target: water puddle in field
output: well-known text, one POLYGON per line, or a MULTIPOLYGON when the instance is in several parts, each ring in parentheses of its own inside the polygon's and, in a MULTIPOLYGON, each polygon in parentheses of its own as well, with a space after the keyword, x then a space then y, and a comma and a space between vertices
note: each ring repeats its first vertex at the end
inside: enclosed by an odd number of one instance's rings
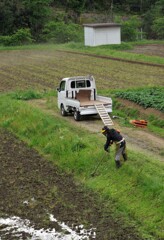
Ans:
POLYGON ((24 235, 29 236, 25 239, 32 240, 84 240, 95 239, 96 237, 95 228, 88 229, 84 229, 84 225, 80 225, 75 227, 74 226, 75 230, 73 230, 63 222, 59 222, 57 219, 56 220, 52 214, 49 214, 50 221, 54 222, 56 225, 57 223, 61 230, 61 232, 56 232, 55 228, 51 229, 35 229, 33 225, 32 227, 29 220, 24 220, 18 217, 4 218, 0 218, 0 240, 5 239, 10 239, 6 237, 10 234, 10 238, 20 240, 24 239, 26 238, 22 237, 24 235))

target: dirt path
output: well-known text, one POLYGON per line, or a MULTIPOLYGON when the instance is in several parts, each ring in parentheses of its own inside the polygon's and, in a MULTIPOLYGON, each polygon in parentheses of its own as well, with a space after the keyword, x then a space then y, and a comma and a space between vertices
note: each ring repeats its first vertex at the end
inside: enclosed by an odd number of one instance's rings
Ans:
MULTIPOLYGON (((120 127, 120 126, 117 121, 114 120, 114 123, 115 127, 119 129, 123 134, 126 138, 129 146, 132 148, 137 150, 146 152, 147 155, 154 155, 154 157, 160 159, 162 162, 163 158, 159 155, 162 155, 164 146, 164 140, 161 138, 151 133, 146 129, 142 129, 133 127, 132 128, 128 127, 120 127)), ((76 122, 73 117, 74 116, 67 116, 69 117, 65 117, 65 120, 77 125, 88 130, 99 134, 102 127, 102 121, 97 117, 88 117, 79 122, 76 122)), ((32 105, 32 106, 40 108, 44 111, 52 115, 57 116, 63 118, 60 114, 59 110, 55 111, 47 108, 46 102, 47 101, 43 99, 39 99, 37 100, 33 100, 28 103, 32 105)))

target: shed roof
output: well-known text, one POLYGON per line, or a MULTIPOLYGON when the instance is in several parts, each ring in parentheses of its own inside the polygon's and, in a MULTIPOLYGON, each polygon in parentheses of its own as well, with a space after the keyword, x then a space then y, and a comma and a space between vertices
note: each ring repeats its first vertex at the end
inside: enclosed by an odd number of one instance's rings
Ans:
POLYGON ((83 24, 84 27, 99 28, 106 27, 110 28, 108 27, 120 27, 121 25, 122 24, 114 23, 93 23, 91 24, 83 24))

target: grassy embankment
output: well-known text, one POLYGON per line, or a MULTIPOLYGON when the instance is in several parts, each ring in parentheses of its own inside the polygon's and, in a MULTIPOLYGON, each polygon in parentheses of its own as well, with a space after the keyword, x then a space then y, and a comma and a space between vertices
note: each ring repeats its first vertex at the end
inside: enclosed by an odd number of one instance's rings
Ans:
MULTIPOLYGON (((116 215, 121 215, 129 222, 137 227, 141 234, 146 239, 162 239, 164 236, 162 231, 163 223, 163 211, 164 213, 163 200, 164 195, 163 186, 163 163, 152 155, 146 155, 133 149, 128 149, 128 162, 124 163, 122 168, 118 170, 115 169, 115 165, 113 160, 114 156, 114 146, 109 155, 103 151, 104 137, 98 133, 91 133, 73 125, 62 118, 55 117, 44 113, 37 109, 30 107, 26 102, 14 99, 9 95, 0 95, 0 126, 11 131, 33 148, 36 148, 38 151, 67 172, 73 173, 77 181, 81 181, 86 186, 99 193, 102 198, 108 200, 111 208, 111 201, 114 202, 113 208, 116 215), (103 156, 103 162, 98 171, 98 175, 91 177, 91 174, 103 156)), ((57 110, 54 105, 53 109, 57 110)))

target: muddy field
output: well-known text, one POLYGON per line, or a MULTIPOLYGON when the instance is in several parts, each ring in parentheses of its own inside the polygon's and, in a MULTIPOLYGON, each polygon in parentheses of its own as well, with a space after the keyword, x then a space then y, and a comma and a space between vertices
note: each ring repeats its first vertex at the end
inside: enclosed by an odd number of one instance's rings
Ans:
POLYGON ((150 44, 146 45, 140 45, 135 47, 134 50, 130 50, 129 52, 132 52, 140 54, 145 54, 151 56, 157 56, 164 57, 164 45, 160 44, 162 45, 156 44, 150 44))
MULTIPOLYGON (((0 132, 0 159, 1 163, 0 174, 0 239, 4 240, 31 239, 36 240, 75 239, 120 240, 135 239, 141 240, 134 228, 125 226, 121 218, 117 219, 113 219, 113 215, 112 208, 107 211, 105 207, 106 203, 99 200, 98 196, 87 190, 73 180, 73 177, 66 174, 38 154, 35 150, 31 149, 24 143, 20 141, 10 133, 1 129, 0 132)), ((93 59, 87 56, 80 57, 76 55, 72 54, 68 56, 63 53, 46 51, 5 51, 0 53, 0 93, 8 92, 19 89, 35 88, 43 91, 54 89, 58 82, 63 76, 82 75, 93 73, 104 82, 103 88, 107 87, 116 88, 127 87, 126 83, 132 85, 160 84, 164 76, 164 72, 162 68, 145 66, 143 69, 140 65, 137 69, 133 65, 129 69, 129 63, 120 63, 98 59, 93 59), (121 78, 124 71, 125 79, 121 78), (93 65, 87 65, 92 61, 93 65), (119 71, 116 70, 119 64, 119 71), (116 81, 117 78, 122 82, 116 81)), ((163 140, 147 132, 142 132, 136 131, 138 137, 131 143, 141 151, 150 150, 154 154, 159 154, 162 149, 163 140), (142 134, 143 142, 139 145, 139 140, 142 134), (147 139, 145 147, 143 144, 144 139, 147 139)), ((35 106, 47 111, 44 102, 30 102, 35 106)), ((126 137, 131 141, 133 134, 133 128, 126 137)), ((81 123, 81 127, 87 127, 87 121, 81 123)), ((102 82, 98 82, 98 88, 102 89, 102 82)), ((99 129, 100 126, 97 122, 94 129, 99 129)), ((121 130, 126 133, 126 128, 121 130)))

